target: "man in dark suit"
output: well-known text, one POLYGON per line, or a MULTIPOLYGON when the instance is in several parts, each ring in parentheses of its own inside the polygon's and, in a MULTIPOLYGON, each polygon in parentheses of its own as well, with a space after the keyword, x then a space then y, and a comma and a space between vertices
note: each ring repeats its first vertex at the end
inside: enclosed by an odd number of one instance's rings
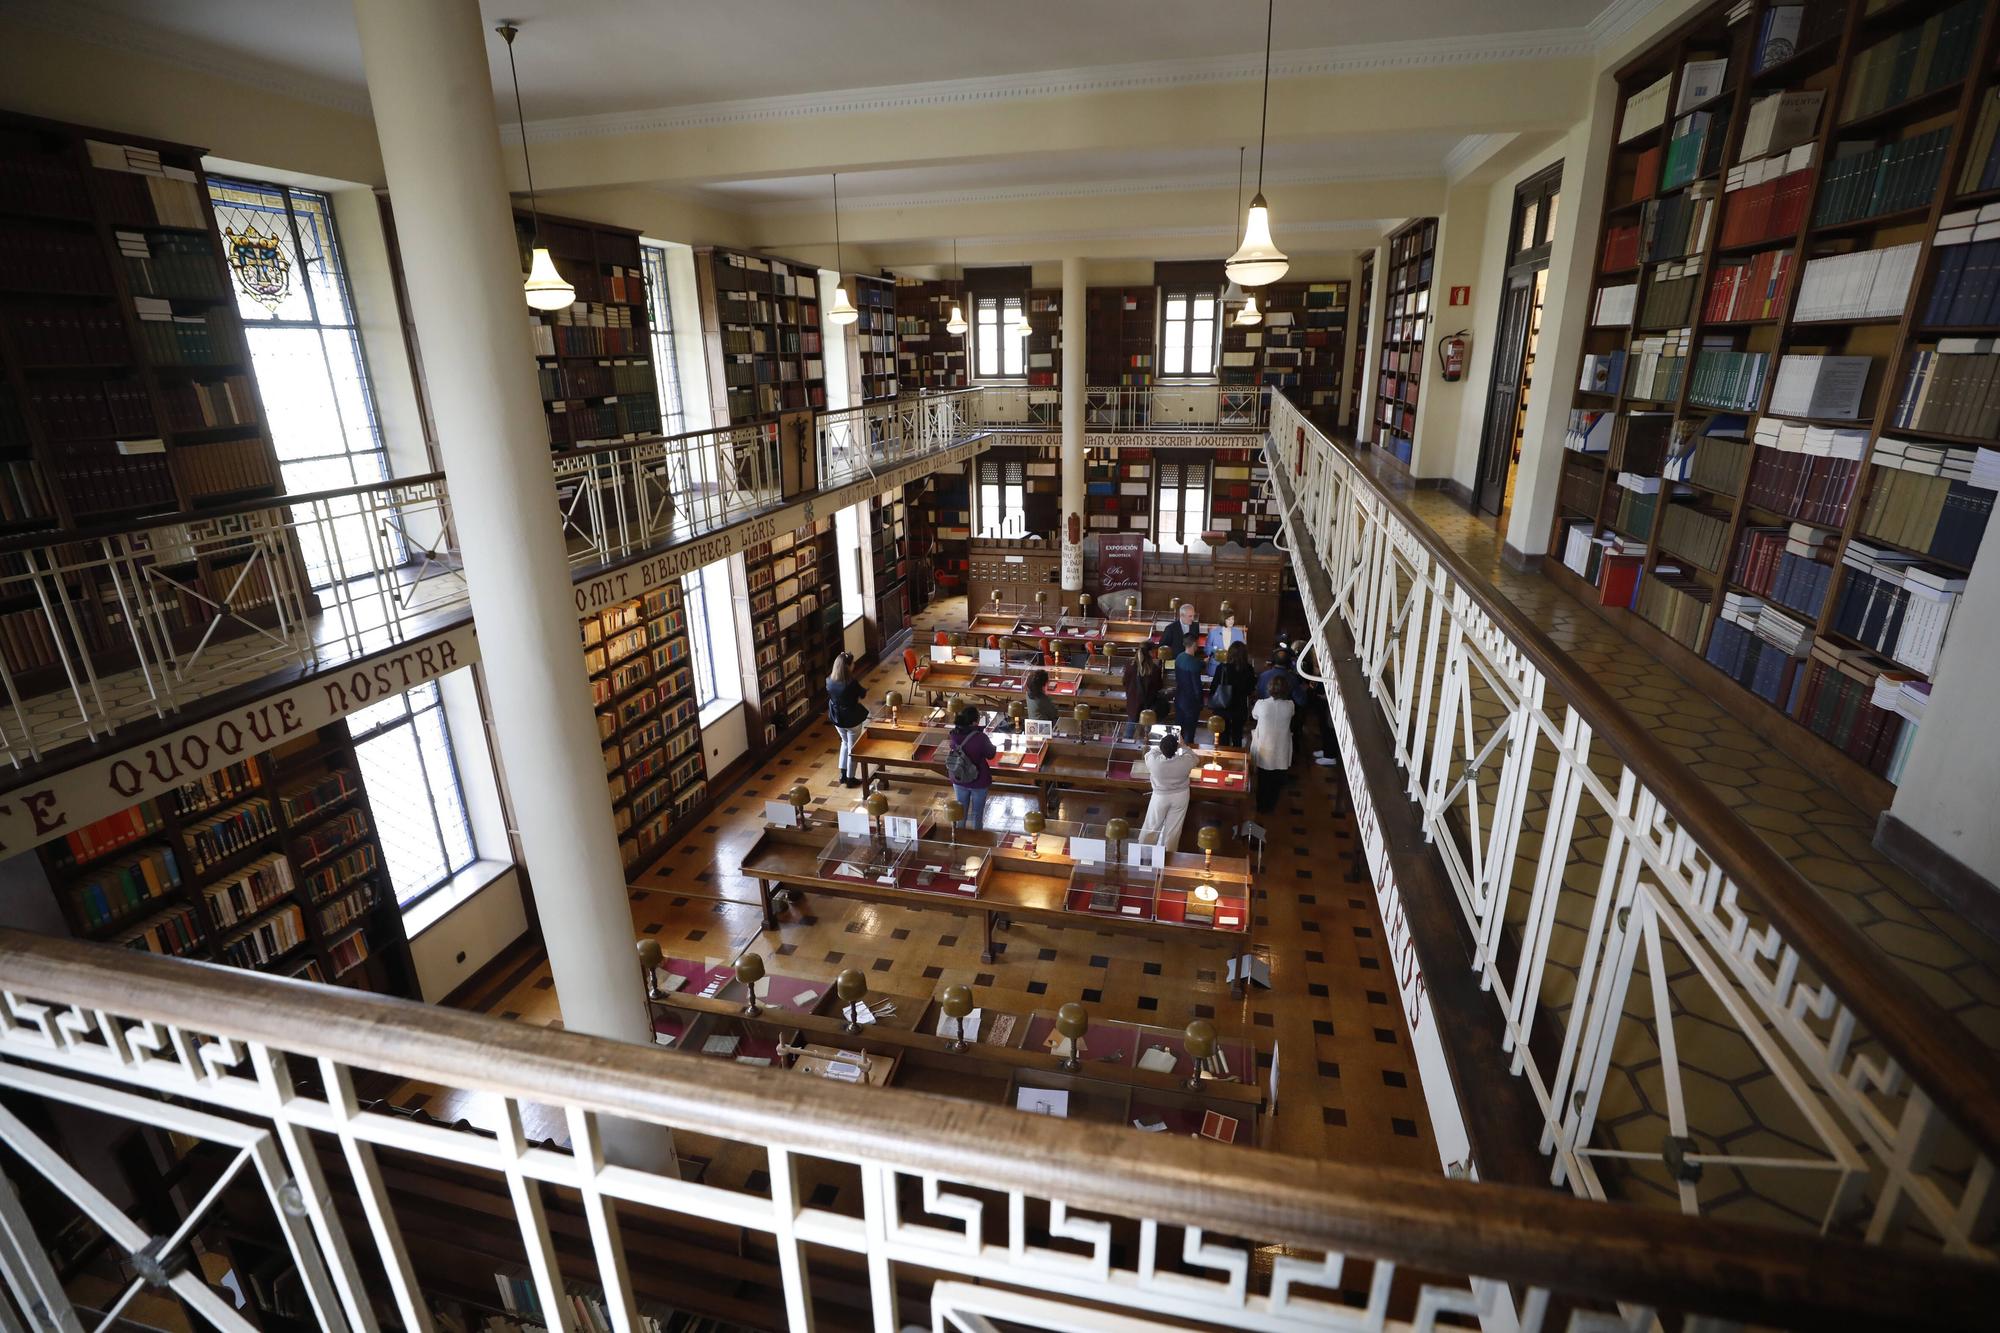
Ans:
POLYGON ((1203 632, 1196 619, 1195 608, 1190 602, 1180 606, 1177 620, 1169 624, 1161 639, 1163 659, 1176 664, 1179 656, 1185 649, 1205 643, 1203 632))

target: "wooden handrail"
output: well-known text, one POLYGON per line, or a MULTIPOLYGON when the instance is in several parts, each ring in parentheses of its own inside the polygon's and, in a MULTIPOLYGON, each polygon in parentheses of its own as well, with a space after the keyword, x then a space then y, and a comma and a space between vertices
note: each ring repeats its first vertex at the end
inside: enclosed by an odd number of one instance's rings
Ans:
MULTIPOLYGON (((2000 1160, 2000 1059, 1933 1000, 1861 931, 1839 914, 1791 862, 1777 853, 1689 767, 1680 761, 1538 626, 1437 535, 1405 499, 1375 482, 1347 444, 1320 433, 1300 412, 1300 422, 1339 454, 1379 501, 1392 509, 1410 533, 1551 684, 1557 697, 1582 716, 1726 876, 1764 908, 1785 938, 1817 971, 1918 1084, 1987 1155, 2000 1160)), ((1288 518, 1298 502, 1279 457, 1271 462, 1288 518)))
POLYGON ((911 1172, 934 1172, 971 1186, 1064 1200, 1072 1207, 1396 1262, 1431 1272, 1471 1274, 1550 1289, 1580 1301, 1631 1301, 1765 1323, 1842 1327, 1985 1328, 2000 1298, 2000 1266, 1575 1198, 1553 1191, 1451 1180, 1436 1174, 1259 1153, 1169 1135, 1141 1141, 1122 1127, 1071 1124, 929 1094, 845 1085, 345 989, 0 928, 0 993, 248 1041, 441 1086, 560 1104, 843 1160, 859 1157, 911 1172))

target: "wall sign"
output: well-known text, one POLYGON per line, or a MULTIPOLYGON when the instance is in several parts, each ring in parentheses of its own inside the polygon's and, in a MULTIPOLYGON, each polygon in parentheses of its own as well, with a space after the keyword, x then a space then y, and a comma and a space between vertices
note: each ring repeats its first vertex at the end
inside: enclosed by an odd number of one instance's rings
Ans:
POLYGON ((400 645, 110 756, 102 756, 0 797, 0 856, 11 855, 63 836, 104 817, 156 797, 294 737, 320 728, 369 705, 473 664, 478 655, 475 629, 469 623, 400 645))
POLYGON ((1449 290, 1449 306, 1459 306, 1470 305, 1470 286, 1451 286, 1449 290))
POLYGON ((1138 593, 1142 587, 1144 540, 1143 534, 1131 532, 1104 535, 1099 538, 1098 555, 1100 594, 1129 590, 1138 593))

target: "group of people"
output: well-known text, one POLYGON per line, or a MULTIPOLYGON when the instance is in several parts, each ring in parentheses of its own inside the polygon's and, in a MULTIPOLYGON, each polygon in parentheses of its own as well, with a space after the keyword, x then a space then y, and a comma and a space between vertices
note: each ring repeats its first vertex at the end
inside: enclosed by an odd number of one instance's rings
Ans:
MULTIPOLYGON (((1207 668, 1209 635, 1201 628, 1193 604, 1184 604, 1158 642, 1143 646, 1123 671, 1128 738, 1135 736, 1142 713, 1171 714, 1175 726, 1145 758, 1151 793, 1141 833, 1172 850, 1178 844, 1190 799, 1192 773, 1203 761, 1194 746, 1204 705, 1223 720, 1221 745, 1246 748, 1255 774, 1255 802, 1260 814, 1274 810, 1294 763, 1294 739, 1309 714, 1319 720, 1321 752, 1316 762, 1333 765, 1330 719, 1323 691, 1299 675, 1290 645, 1282 637, 1259 672, 1232 617, 1225 617, 1222 651, 1212 673, 1207 668), (1173 679, 1169 686, 1163 659, 1172 663, 1173 679)), ((997 749, 985 732, 979 709, 969 706, 959 712, 947 737, 946 772, 970 827, 981 827, 997 749)), ((838 656, 827 681, 829 719, 840 735, 840 783, 859 787, 852 753, 868 714, 849 652, 838 656)), ((1048 671, 1037 668, 1024 681, 1024 715, 1027 720, 1055 721, 1060 711, 1047 695, 1048 671)))

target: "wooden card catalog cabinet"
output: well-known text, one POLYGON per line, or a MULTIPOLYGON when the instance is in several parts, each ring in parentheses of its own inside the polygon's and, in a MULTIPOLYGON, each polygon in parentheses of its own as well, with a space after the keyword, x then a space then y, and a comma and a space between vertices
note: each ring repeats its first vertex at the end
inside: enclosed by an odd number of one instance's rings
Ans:
POLYGON ((1036 590, 1048 590, 1051 605, 1061 602, 1060 554, 1051 542, 1030 538, 1026 539, 974 539, 969 550, 968 611, 975 612, 989 603, 996 588, 1004 605, 1033 605, 1036 590))

